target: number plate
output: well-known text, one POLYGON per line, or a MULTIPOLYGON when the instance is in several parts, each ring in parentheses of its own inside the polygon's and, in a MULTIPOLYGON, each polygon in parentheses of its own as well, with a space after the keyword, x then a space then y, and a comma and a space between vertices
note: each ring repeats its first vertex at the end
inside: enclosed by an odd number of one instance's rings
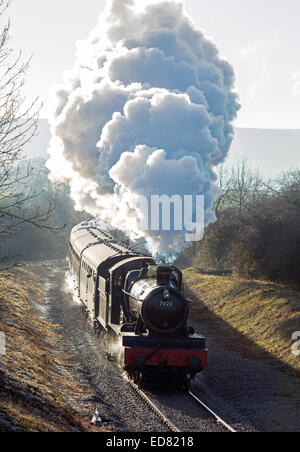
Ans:
POLYGON ((174 308, 174 303, 171 301, 161 301, 160 303, 160 307, 163 308, 174 308))

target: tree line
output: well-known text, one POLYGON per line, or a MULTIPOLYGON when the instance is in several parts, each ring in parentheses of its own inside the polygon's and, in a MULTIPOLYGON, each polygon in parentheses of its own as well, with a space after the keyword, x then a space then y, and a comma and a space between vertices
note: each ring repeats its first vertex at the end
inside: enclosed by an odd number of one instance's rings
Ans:
MULTIPOLYGON (((75 211, 73 202, 70 196, 69 187, 65 184, 53 186, 49 180, 48 175, 48 171, 45 165, 45 160, 41 158, 28 161, 24 160, 18 164, 18 171, 21 178, 26 176, 26 184, 23 187, 22 184, 16 183, 11 187, 15 197, 21 200, 22 210, 27 219, 34 218, 41 213, 47 211, 47 222, 43 216, 41 225, 40 222, 41 218, 34 220, 34 224, 30 221, 25 221, 10 230, 10 234, 2 234, 1 238, 0 259, 4 264, 32 260, 43 260, 59 258, 64 258, 67 253, 69 234, 72 227, 87 218, 87 214, 75 211), (28 172, 28 166, 30 169, 30 177, 27 176, 28 172), (28 196, 29 193, 35 193, 35 196, 28 196)), ((18 207, 11 207, 11 213, 18 212, 18 207)))
POLYGON ((300 263, 300 170, 295 169, 281 175, 275 180, 267 181, 257 173, 248 168, 245 161, 230 170, 221 169, 219 173, 219 180, 221 195, 215 204, 216 222, 207 227, 203 241, 192 245, 184 254, 185 262, 206 269, 233 269, 236 274, 243 277, 297 283, 299 279, 300 263))
POLYGON ((66 186, 53 187, 48 179, 48 172, 43 159, 37 159, 33 161, 26 160, 24 153, 24 147, 36 134, 41 106, 38 99, 28 100, 24 94, 24 87, 28 70, 30 65, 30 60, 24 60, 21 51, 16 53, 10 44, 10 21, 6 16, 12 0, 0 0, 0 268, 10 265, 15 261, 37 259, 46 259, 65 256, 68 242, 67 238, 71 227, 87 215, 76 213, 66 186))

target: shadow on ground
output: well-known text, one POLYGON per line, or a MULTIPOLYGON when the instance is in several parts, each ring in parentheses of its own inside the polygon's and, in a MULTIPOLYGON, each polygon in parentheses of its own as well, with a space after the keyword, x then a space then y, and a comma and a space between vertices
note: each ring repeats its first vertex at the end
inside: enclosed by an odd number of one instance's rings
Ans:
MULTIPOLYGON (((187 288, 187 293, 190 298, 197 299, 197 321, 191 321, 198 332, 206 336, 209 352, 209 366, 197 380, 195 388, 204 400, 219 412, 223 410, 223 415, 230 424, 245 424, 249 423, 259 431, 291 431, 295 432, 300 430, 300 380, 296 376, 295 369, 282 361, 277 359, 244 334, 238 331, 204 305, 193 290, 187 288)), ((193 319, 193 309, 190 315, 193 319)))

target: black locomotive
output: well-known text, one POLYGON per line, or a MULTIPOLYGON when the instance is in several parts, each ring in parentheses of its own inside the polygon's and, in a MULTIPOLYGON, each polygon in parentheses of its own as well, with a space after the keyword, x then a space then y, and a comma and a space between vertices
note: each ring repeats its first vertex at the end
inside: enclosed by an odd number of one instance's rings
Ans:
POLYGON ((205 337, 194 334, 193 328, 188 325, 189 307, 190 300, 185 297, 181 270, 173 266, 158 266, 153 258, 136 252, 125 244, 118 241, 111 233, 106 225, 97 219, 91 219, 75 227, 71 232, 69 254, 70 267, 81 300, 93 321, 103 329, 121 337, 124 350, 124 367, 129 374, 140 386, 167 378, 188 390, 193 377, 207 366, 207 354, 205 337))

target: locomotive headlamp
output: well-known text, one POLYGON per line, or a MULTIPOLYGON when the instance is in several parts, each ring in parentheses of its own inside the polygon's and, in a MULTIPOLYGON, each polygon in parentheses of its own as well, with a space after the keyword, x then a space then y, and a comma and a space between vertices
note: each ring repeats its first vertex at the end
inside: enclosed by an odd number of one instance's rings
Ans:
POLYGON ((164 299, 166 300, 170 298, 170 292, 167 290, 165 290, 163 296, 164 299))

